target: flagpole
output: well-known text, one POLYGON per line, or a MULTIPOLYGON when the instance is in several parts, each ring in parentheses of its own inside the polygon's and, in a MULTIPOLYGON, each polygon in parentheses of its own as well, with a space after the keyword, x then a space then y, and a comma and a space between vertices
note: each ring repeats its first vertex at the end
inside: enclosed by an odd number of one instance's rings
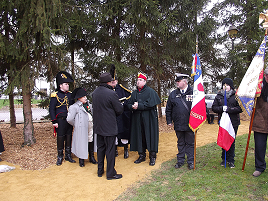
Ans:
MULTIPOLYGON (((196 162, 196 138, 197 132, 195 129, 194 134, 194 169, 192 170, 195 170, 196 162)), ((196 54, 198 54, 198 35, 196 35, 196 54)))
POLYGON ((254 102, 254 106, 252 112, 250 123, 249 132, 247 142, 245 153, 243 164, 242 169, 243 172, 244 170, 246 161, 248 150, 250 139, 252 129, 253 121, 255 115, 255 111, 256 101, 257 98, 255 98, 254 102))

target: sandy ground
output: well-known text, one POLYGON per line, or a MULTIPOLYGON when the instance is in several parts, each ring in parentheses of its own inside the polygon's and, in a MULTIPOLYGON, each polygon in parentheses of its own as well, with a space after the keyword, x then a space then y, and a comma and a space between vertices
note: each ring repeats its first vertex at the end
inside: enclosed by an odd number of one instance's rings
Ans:
MULTIPOLYGON (((116 159, 116 167, 117 172, 123 174, 123 178, 118 180, 106 180, 105 174, 100 179, 97 175, 97 166, 86 161, 84 168, 79 167, 78 163, 73 164, 65 161, 62 166, 53 165, 43 170, 22 170, 21 167, 5 161, 0 162, 0 165, 6 165, 13 166, 17 169, 4 173, 0 173, 0 194, 1 200, 9 201, 10 200, 68 200, 114 200, 129 187, 131 187, 136 181, 141 180, 151 173, 151 171, 159 168, 162 163, 176 157, 177 151, 176 143, 177 139, 174 131, 170 129, 166 132, 164 131, 160 132, 159 151, 155 166, 149 166, 149 162, 148 153, 146 161, 139 164, 133 164, 139 155, 135 152, 130 152, 130 156, 127 160, 123 158, 123 148, 118 148, 119 155, 116 159)), ((206 123, 198 130, 196 138, 197 147, 202 146, 208 143, 216 142, 217 138, 218 126, 217 124, 210 125, 206 123)), ((241 121, 238 131, 238 135, 240 135, 248 133, 249 121, 241 121)), ((196 157, 196 161, 198 161, 198 154, 196 157)), ((74 158, 77 162, 78 162, 78 158, 74 158)))

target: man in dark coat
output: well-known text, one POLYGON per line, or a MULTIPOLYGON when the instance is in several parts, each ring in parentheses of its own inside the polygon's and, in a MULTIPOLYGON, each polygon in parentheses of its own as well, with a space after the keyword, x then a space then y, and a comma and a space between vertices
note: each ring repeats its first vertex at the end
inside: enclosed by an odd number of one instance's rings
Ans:
POLYGON ((166 107, 166 117, 167 125, 172 126, 172 123, 174 123, 174 129, 176 133, 178 139, 177 143, 178 151, 177 158, 177 162, 175 166, 176 169, 182 167, 185 161, 185 154, 187 158, 188 167, 190 170, 194 168, 194 132, 190 129, 189 125, 189 121, 190 113, 192 102, 193 89, 188 84, 188 75, 184 74, 177 74, 176 80, 177 89, 171 92, 168 99, 166 107))
POLYGON ((159 134, 158 119, 157 108, 156 106, 162 102, 156 92, 151 88, 146 85, 147 75, 143 73, 139 73, 137 81, 137 90, 133 91, 129 100, 128 105, 129 109, 132 111, 131 126, 131 132, 130 151, 138 151, 139 157, 134 163, 140 163, 146 159, 146 148, 149 152, 149 156, 150 160, 149 165, 155 165, 156 157, 156 153, 158 152, 159 134))
POLYGON ((97 133, 97 147, 98 169, 98 176, 102 177, 104 170, 104 159, 106 154, 107 166, 107 170, 106 175, 108 180, 113 179, 118 179, 122 178, 122 174, 117 174, 117 173, 114 167, 115 165, 115 139, 118 132, 116 117, 117 116, 123 113, 123 106, 119 100, 118 96, 114 90, 113 92, 112 82, 113 80, 110 73, 104 73, 100 75, 100 86, 94 91, 92 95, 93 99, 93 130, 96 135, 97 133))
POLYGON ((255 113, 252 128, 253 132, 254 130, 255 153, 255 170, 253 174, 254 178, 259 176, 265 171, 266 167, 266 163, 265 158, 267 146, 268 130, 268 68, 266 68, 264 72, 263 86, 261 92, 261 96, 257 98, 256 105, 255 113))
POLYGON ((52 93, 51 96, 49 110, 50 115, 54 129, 54 130, 57 134, 57 149, 58 153, 56 165, 61 165, 63 160, 63 156, 64 142, 65 140, 65 160, 66 160, 72 163, 75 163, 76 161, 72 159, 71 154, 71 150, 72 132, 73 128, 66 120, 69 106, 73 104, 75 102, 74 101, 71 97, 71 93, 69 90, 69 83, 74 81, 71 75, 68 73, 64 71, 60 71, 56 76, 56 80, 57 86, 56 92, 52 93))

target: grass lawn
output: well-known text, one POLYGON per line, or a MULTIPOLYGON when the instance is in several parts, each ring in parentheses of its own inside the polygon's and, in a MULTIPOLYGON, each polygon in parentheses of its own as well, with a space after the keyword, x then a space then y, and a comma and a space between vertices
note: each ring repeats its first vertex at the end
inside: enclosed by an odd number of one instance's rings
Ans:
MULTIPOLYGON (((221 158, 221 148, 215 143, 209 144, 205 146, 197 148, 196 153, 196 170, 188 170, 186 163, 181 169, 175 169, 174 166, 176 163, 176 158, 166 162, 161 165, 161 168, 155 171, 144 180, 139 182, 120 195, 116 200, 135 200, 139 201, 144 200, 195 200, 253 200, 268 200, 268 172, 266 171, 260 176, 256 178, 251 175, 255 171, 254 156, 254 137, 252 133, 244 172, 242 172, 242 167, 248 135, 247 134, 237 137, 236 141, 235 162, 236 167, 232 169, 220 166, 221 158)), ((268 156, 266 153, 266 161, 268 156)))
MULTIPOLYGON (((7 99, 0 99, 0 109, 5 106, 8 106, 9 104, 9 100, 7 99)), ((22 100, 14 99, 14 104, 22 104, 22 100)), ((40 103, 40 100, 31 99, 32 104, 36 104, 40 103)))

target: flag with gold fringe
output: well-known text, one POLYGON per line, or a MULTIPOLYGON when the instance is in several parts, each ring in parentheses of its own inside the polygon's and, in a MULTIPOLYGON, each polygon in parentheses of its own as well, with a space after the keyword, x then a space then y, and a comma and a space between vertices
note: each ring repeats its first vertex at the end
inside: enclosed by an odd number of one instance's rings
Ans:
POLYGON ((247 112, 248 116, 251 116, 252 110, 253 112, 254 101, 255 97, 256 97, 260 96, 261 90, 262 89, 263 73, 264 64, 265 52, 267 36, 265 36, 258 50, 249 67, 241 82, 239 87, 236 93, 237 99, 242 109, 247 112))
POLYGON ((205 96, 203 84, 202 73, 201 65, 199 57, 197 53, 193 56, 193 60, 192 71, 191 76, 195 76, 194 77, 193 98, 192 107, 191 107, 189 123, 189 127, 195 132, 206 120, 206 113, 205 96))

